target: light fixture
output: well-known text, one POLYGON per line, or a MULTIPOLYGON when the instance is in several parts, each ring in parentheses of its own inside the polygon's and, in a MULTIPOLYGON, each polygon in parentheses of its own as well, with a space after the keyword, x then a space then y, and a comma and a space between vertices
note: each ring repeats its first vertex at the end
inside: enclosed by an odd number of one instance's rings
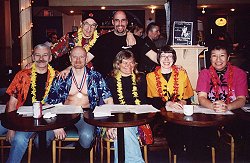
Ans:
POLYGON ((75 12, 72 10, 70 10, 70 13, 73 14, 75 12))
POLYGON ((205 8, 202 9, 202 14, 205 14, 205 8))
POLYGON ((151 11, 152 14, 156 11, 152 8, 151 11))
POLYGON ((149 7, 151 10, 152 15, 154 13, 155 13, 156 6, 152 5, 149 7))
POLYGON ((225 26, 227 24, 227 20, 224 18, 217 18, 215 22, 216 25, 219 26, 225 26))
POLYGON ((107 7, 103 6, 102 5, 101 10, 105 10, 106 8, 107 7))
POLYGON ((230 11, 234 12, 235 10, 235 8, 231 8, 230 11))

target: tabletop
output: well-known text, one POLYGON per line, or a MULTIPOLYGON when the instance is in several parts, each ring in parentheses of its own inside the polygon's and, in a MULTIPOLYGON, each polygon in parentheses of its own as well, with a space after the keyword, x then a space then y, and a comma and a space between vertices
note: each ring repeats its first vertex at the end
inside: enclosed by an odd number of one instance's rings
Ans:
POLYGON ((235 118, 235 115, 229 115, 207 114, 195 113, 191 116, 186 116, 183 114, 168 111, 164 108, 161 109, 161 115, 168 121, 177 124, 189 126, 201 127, 218 126, 226 124, 234 118, 235 118))
POLYGON ((231 111, 236 115, 237 119, 238 118, 245 121, 250 121, 250 112, 246 112, 240 108, 239 109, 235 109, 231 111))
POLYGON ((80 118, 80 114, 59 114, 55 117, 54 118, 46 119, 42 118, 36 119, 32 117, 25 117, 15 112, 17 111, 11 111, 13 112, 8 112, 1 115, 1 121, 4 127, 17 131, 34 132, 50 130, 64 127, 72 125, 77 122, 80 118))
POLYGON ((150 122, 154 118, 155 114, 156 113, 146 113, 142 114, 128 113, 117 113, 111 114, 115 116, 103 117, 94 117, 94 115, 92 112, 88 111, 84 113, 84 120, 88 123, 96 126, 103 127, 113 127, 111 128, 127 127, 138 126, 143 125, 150 122))

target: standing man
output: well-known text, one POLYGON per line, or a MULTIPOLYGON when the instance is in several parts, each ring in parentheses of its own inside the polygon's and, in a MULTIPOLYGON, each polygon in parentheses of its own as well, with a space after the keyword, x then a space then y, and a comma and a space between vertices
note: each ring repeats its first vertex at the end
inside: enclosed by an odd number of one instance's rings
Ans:
MULTIPOLYGON (((72 67, 69 73, 65 79, 59 78, 55 78, 52 85, 49 95, 46 102, 50 104, 65 103, 63 104, 70 105, 80 106, 83 108, 89 108, 93 110, 96 106, 102 104, 103 102, 109 104, 113 104, 113 98, 111 97, 111 93, 100 73, 93 71, 86 67, 86 62, 87 54, 85 49, 81 46, 77 46, 72 49, 70 56, 69 56, 72 67)), ((83 148, 90 148, 94 137, 95 126, 90 125, 85 122, 82 117, 75 125, 78 131, 79 137, 79 142, 83 148)), ((60 134, 58 134, 58 137, 64 139, 66 135, 64 129, 60 129, 60 134)))
POLYGON ((90 49, 89 53, 91 53, 94 57, 93 61, 93 65, 96 71, 100 72, 103 76, 106 76, 111 72, 112 68, 112 63, 117 53, 122 50, 127 49, 131 50, 135 55, 136 60, 139 64, 139 69, 140 71, 144 71, 144 65, 145 67, 143 60, 148 57, 152 60, 157 63, 157 54, 152 50, 148 47, 147 47, 142 39, 137 36, 134 35, 134 36, 136 40, 136 44, 132 46, 127 46, 126 41, 128 20, 126 15, 124 11, 117 11, 114 15, 112 21, 113 26, 114 24, 114 29, 113 31, 103 35, 99 37, 97 41, 94 46, 90 49))
MULTIPOLYGON (((146 31, 147 35, 144 39, 145 42, 147 46, 151 48, 153 51, 157 53, 157 48, 154 42, 155 41, 158 39, 159 39, 160 33, 160 29, 159 24, 158 26, 155 22, 151 22, 153 23, 150 23, 147 27, 146 31)), ((145 61, 145 69, 147 73, 154 71, 155 68, 157 64, 148 58, 145 58, 144 63, 145 61)))
MULTIPOLYGON (((52 82, 55 75, 54 69, 48 64, 52 58, 50 48, 46 45, 40 44, 34 47, 34 51, 32 55, 32 59, 34 62, 32 65, 31 69, 25 69, 18 72, 8 88, 6 93, 10 95, 10 99, 6 106, 6 112, 10 112, 16 110, 21 106, 32 106, 35 101, 39 101, 43 104, 45 103, 45 99, 49 93, 52 82)), ((30 138, 34 132, 27 132, 15 131, 6 129, 0 125, 0 134, 6 133, 6 139, 11 143, 11 147, 9 155, 7 162, 13 163, 17 163, 21 162, 23 156, 26 150, 30 138)), ((49 132, 50 135, 47 136, 47 144, 49 144, 54 137, 53 132, 49 132)))

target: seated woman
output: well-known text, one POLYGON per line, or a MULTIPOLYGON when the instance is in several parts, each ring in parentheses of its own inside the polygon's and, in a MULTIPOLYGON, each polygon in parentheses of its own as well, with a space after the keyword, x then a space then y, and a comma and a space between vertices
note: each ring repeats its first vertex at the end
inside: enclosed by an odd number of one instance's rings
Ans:
POLYGON ((147 96, 151 99, 151 103, 157 108, 159 109, 166 106, 178 109, 182 109, 182 106, 186 104, 190 104, 191 102, 190 98, 193 96, 193 90, 189 79, 185 70, 175 65, 177 58, 175 50, 168 46, 164 46, 159 50, 157 55, 157 59, 160 66, 157 67, 155 71, 148 74, 146 78, 147 82, 147 96))
MULTIPOLYGON (((229 59, 228 44, 223 41, 218 41, 210 48, 211 52, 210 57, 211 65, 209 69, 205 69, 201 71, 198 78, 196 91, 198 92, 198 98, 200 105, 213 110, 217 112, 226 112, 224 111, 240 108, 245 105, 246 99, 248 95, 247 84, 247 76, 245 72, 239 68, 230 64, 229 59)), ((235 121, 231 124, 226 127, 233 135, 237 134, 243 134, 243 132, 239 131, 243 124, 247 123, 242 122, 237 119, 237 121, 235 121), (239 128, 239 125, 236 124, 240 124, 241 127, 239 128)))
MULTIPOLYGON (((137 70, 134 56, 132 52, 128 50, 122 50, 117 54, 115 59, 113 62, 113 68, 112 77, 108 79, 107 83, 113 97, 114 104, 131 105, 138 105, 146 103, 146 82, 145 77, 141 74, 139 74, 137 70)), ((124 132, 125 154, 125 162, 129 163, 130 162, 134 162, 139 163, 144 162, 142 156, 138 139, 138 127, 130 127, 124 128, 124 132)), ((116 139, 116 129, 112 128, 106 130, 107 137, 112 139, 116 139)), ((115 162, 117 162, 118 154, 117 149, 117 141, 115 141, 115 162)))

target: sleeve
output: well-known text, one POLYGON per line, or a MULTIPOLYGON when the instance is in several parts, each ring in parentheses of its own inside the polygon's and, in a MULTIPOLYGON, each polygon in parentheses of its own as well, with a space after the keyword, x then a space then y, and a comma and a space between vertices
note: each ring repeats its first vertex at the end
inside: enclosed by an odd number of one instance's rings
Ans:
POLYGON ((107 85, 107 84, 103 78, 102 78, 101 74, 98 73, 99 79, 100 88, 102 92, 101 95, 103 100, 104 99, 108 99, 106 98, 112 97, 110 90, 107 85))
POLYGON ((197 92, 204 92, 209 93, 210 84, 210 80, 209 71, 207 69, 203 69, 205 70, 202 70, 199 74, 197 82, 196 91, 197 92))
POLYGON ((150 72, 149 75, 148 73, 146 77, 147 85, 147 97, 152 98, 153 98, 152 88, 154 88, 152 81, 151 77, 152 79, 152 76, 150 72))
POLYGON ((186 77, 185 84, 184 92, 183 99, 187 99, 193 96, 194 94, 192 86, 190 81, 186 72, 184 72, 186 77))
POLYGON ((140 38, 137 36, 135 36, 136 40, 137 44, 136 42, 137 48, 139 48, 140 53, 144 55, 151 50, 151 49, 142 38, 140 38))
POLYGON ((234 77, 236 81, 235 86, 235 93, 236 97, 239 96, 244 96, 248 97, 248 90, 247 77, 246 73, 242 70, 238 71, 239 72, 235 71, 238 73, 235 73, 235 77, 234 77))
POLYGON ((52 53, 55 57, 56 58, 63 56, 63 55, 68 53, 70 50, 69 45, 68 47, 68 42, 69 34, 67 34, 65 35, 59 39, 58 43, 57 43, 51 47, 51 51, 52 53))

